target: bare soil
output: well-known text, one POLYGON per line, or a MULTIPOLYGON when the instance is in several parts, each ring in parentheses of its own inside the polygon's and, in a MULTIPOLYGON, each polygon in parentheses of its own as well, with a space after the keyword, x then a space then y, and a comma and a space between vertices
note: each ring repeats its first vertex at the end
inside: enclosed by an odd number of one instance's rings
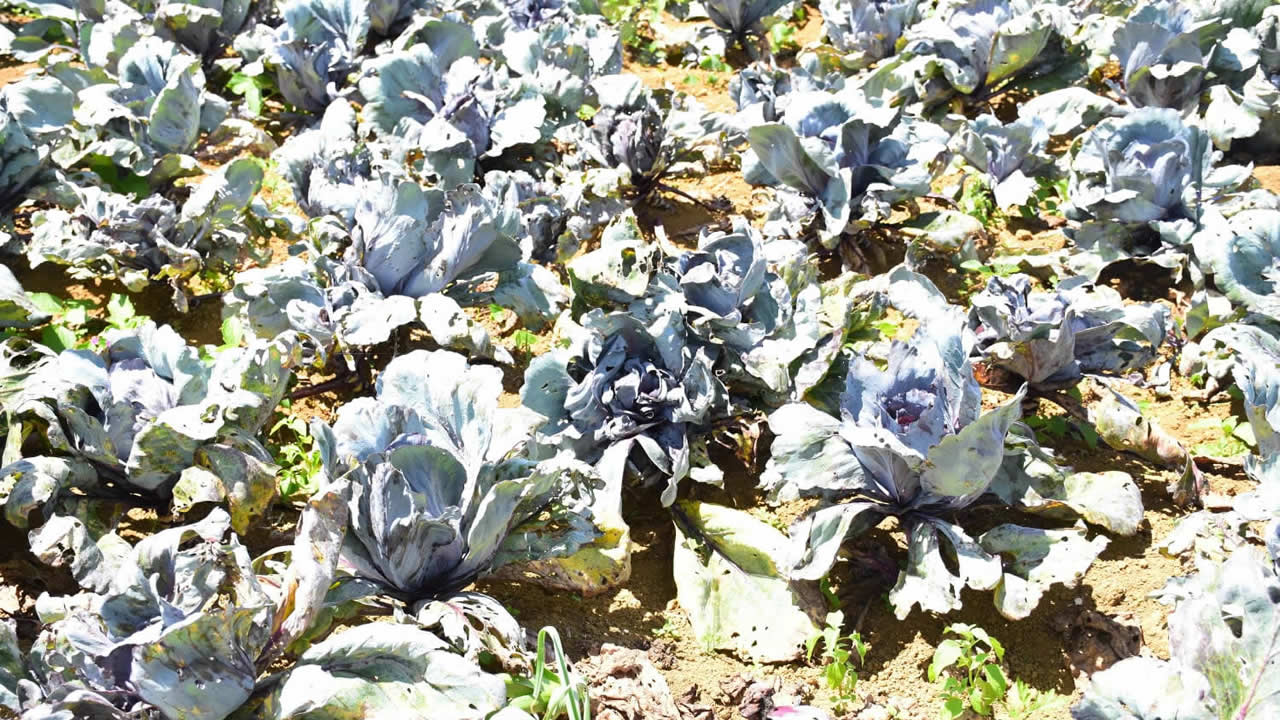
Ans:
POLYGON ((1254 167, 1254 175, 1262 187, 1276 193, 1280 193, 1280 165, 1259 165, 1254 167))

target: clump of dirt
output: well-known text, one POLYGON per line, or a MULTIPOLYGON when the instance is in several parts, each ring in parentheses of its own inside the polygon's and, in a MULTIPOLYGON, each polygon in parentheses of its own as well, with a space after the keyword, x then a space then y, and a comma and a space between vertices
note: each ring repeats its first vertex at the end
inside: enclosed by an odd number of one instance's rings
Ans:
POLYGON ((1071 607, 1064 610, 1052 619, 1055 628, 1061 634, 1066 655, 1064 659, 1070 669, 1079 677, 1106 669, 1120 660, 1137 655, 1142 647, 1142 631, 1130 612, 1111 616, 1087 608, 1071 607))
POLYGON ((0 89, 25 77, 29 73, 39 69, 39 65, 35 63, 22 63, 14 65, 0 66, 0 89))
POLYGON ((1254 176, 1259 182, 1263 188, 1276 193, 1280 193, 1280 165, 1261 165, 1254 168, 1254 176))
POLYGON ((574 670, 581 674, 590 688, 592 716, 601 720, 682 720, 682 715, 665 680, 642 651, 606 644, 597 653, 578 662, 574 670))

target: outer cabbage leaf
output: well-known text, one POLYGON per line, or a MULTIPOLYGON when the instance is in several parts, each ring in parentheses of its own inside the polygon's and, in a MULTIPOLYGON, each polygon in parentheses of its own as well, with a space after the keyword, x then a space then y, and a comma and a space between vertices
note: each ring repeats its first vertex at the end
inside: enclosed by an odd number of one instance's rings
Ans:
POLYGON ((679 603, 688 613, 698 641, 707 649, 728 649, 758 662, 784 662, 800 658, 806 641, 821 630, 815 619, 822 604, 813 602, 813 588, 788 581, 784 574, 785 535, 741 511, 705 503, 682 501, 676 505, 673 513, 677 531, 674 568, 679 603))
POLYGON ((958 147, 959 153, 974 167, 985 174, 998 206, 1004 209, 1027 204, 1037 189, 1035 177, 1053 162, 1044 153, 1049 137, 1048 127, 1036 116, 1004 125, 992 115, 981 115, 964 127, 953 141, 958 147))
POLYGON ((1197 106, 1202 86, 1209 71, 1208 62, 1201 49, 1206 29, 1213 25, 1213 21, 1197 21, 1188 8, 1172 3, 1153 3, 1142 7, 1129 18, 1115 35, 1113 49, 1122 69, 1123 91, 1128 102, 1137 107, 1150 106, 1186 110, 1197 106))
POLYGON ((167 278, 185 279, 205 268, 222 269, 232 266, 245 256, 251 234, 246 213, 263 180, 262 168, 252 159, 240 159, 231 163, 200 183, 180 209, 160 194, 137 201, 130 197, 91 186, 74 188, 77 208, 38 211, 33 218, 33 236, 26 253, 33 267, 48 261, 69 266, 72 277, 117 277, 129 288, 138 292, 149 283, 167 278))
MULTIPOLYGON (((1221 149, 1227 149, 1233 140, 1249 138, 1251 146, 1264 150, 1280 147, 1280 112, 1276 111, 1280 103, 1280 8, 1273 5, 1264 9, 1258 22, 1242 25, 1250 28, 1257 64, 1254 70, 1243 82, 1215 85, 1209 89, 1210 101, 1205 111, 1206 128, 1221 149)), ((1245 61, 1230 70, 1243 72, 1247 70, 1245 61)))
MULTIPOLYGON (((623 211, 627 205, 645 201, 661 190, 667 178, 700 169, 709 158, 723 152, 714 118, 690 99, 648 90, 637 76, 612 75, 598 78, 591 84, 600 107, 588 123, 570 128, 562 139, 577 145, 578 153, 565 157, 564 164, 575 171, 562 189, 568 207, 589 218, 610 219, 623 211)), ((591 236, 589 230, 582 229, 583 236, 591 236)))
POLYGON ((737 39, 742 40, 749 31, 760 31, 761 21, 781 8, 786 3, 781 0, 710 0, 705 3, 706 13, 718 27, 729 32, 737 39))
POLYGON ((588 88, 596 78, 622 72, 622 49, 619 33, 600 18, 582 14, 570 20, 557 19, 540 23, 535 27, 507 34, 501 47, 508 68, 537 89, 544 99, 549 120, 559 127, 576 121, 576 114, 589 95, 588 88))
POLYGON ((1082 700, 1071 711, 1076 720, 1121 718, 1152 719, 1165 717, 1216 718, 1227 715, 1244 718, 1266 718, 1280 711, 1280 672, 1280 614, 1276 608, 1280 587, 1272 562, 1253 548, 1238 549, 1221 565, 1209 565, 1177 587, 1180 600, 1169 617, 1170 661, 1129 658, 1094 676, 1082 700))
POLYGON ((274 69, 281 94, 290 104, 311 112, 321 112, 339 93, 339 85, 356 66, 360 54, 364 51, 373 22, 368 3, 361 0, 291 0, 282 4, 279 9, 284 21, 276 30, 264 59, 267 65, 274 69))
POLYGON ((568 299, 554 276, 522 261, 516 236, 521 226, 521 216, 500 197, 470 185, 447 192, 425 190, 414 182, 385 180, 356 180, 350 192, 359 194, 351 211, 353 225, 349 231, 331 216, 317 223, 317 242, 307 249, 316 260, 312 268, 295 259, 271 268, 242 272, 227 302, 242 326, 257 337, 281 342, 295 363, 322 364, 335 347, 366 346, 386 341, 398 327, 421 320, 438 343, 482 357, 507 358, 504 350, 494 345, 486 332, 464 313, 461 306, 485 305, 499 298, 517 311, 527 326, 537 328, 568 299), (334 261, 323 253, 335 241, 346 244, 341 261, 334 261), (476 289, 497 274, 497 284, 483 293, 476 289))
POLYGON ((310 628, 332 583, 342 526, 328 523, 332 516, 327 507, 345 499, 331 487, 318 492, 303 512, 291 562, 282 576, 257 576, 245 549, 229 531, 230 517, 217 508, 199 523, 161 531, 124 550, 100 591, 59 598, 42 597, 37 610, 44 627, 25 663, 7 665, 22 689, 23 718, 182 718, 200 716, 221 719, 240 709, 257 685, 257 678, 283 647, 310 628))
POLYGON ((289 137, 273 155, 281 173, 292 187, 295 200, 304 213, 313 218, 328 214, 335 215, 351 224, 362 193, 356 187, 359 181, 373 178, 374 154, 370 146, 360 141, 356 130, 357 121, 355 110, 348 101, 340 99, 333 102, 325 110, 319 125, 289 137))
MULTIPOLYGON (((6 451, 6 474, 13 474, 24 452, 35 450, 93 464, 92 469, 48 475, 19 473, 5 497, 10 520, 24 526, 32 509, 45 505, 47 514, 56 499, 74 500, 75 491, 95 487, 128 503, 132 498, 166 497, 181 473, 194 468, 221 475, 220 483, 234 511, 238 529, 263 510, 274 491, 268 454, 253 438, 272 414, 291 376, 282 367, 278 353, 264 345, 223 351, 212 363, 205 362, 170 329, 147 324, 136 331, 110 333, 102 356, 85 351, 67 351, 39 367, 21 393, 10 401, 12 420, 6 451)), ((52 458, 30 458, 34 461, 55 462, 52 458)))
MULTIPOLYGON (((74 123, 78 130, 73 143, 59 149, 54 158, 65 167, 95 156, 147 178, 152 186, 158 187, 179 177, 200 174, 200 169, 190 154, 194 152, 200 133, 215 130, 227 116, 229 103, 205 89, 206 80, 199 58, 186 53, 178 45, 153 35, 127 41, 126 35, 121 41, 122 53, 101 57, 88 57, 88 69, 62 64, 53 69, 60 81, 77 90, 74 123)), ((102 25, 95 27, 115 39, 115 29, 102 25)))
POLYGON ((1195 244, 1197 256, 1204 260, 1216 286, 1235 304, 1274 320, 1280 320, 1280 218, 1280 210, 1247 210, 1231 217, 1220 232, 1209 232, 1197 238, 1195 244))
POLYGON ((930 193, 930 183, 946 157, 948 135, 941 128, 929 122, 903 117, 896 109, 875 107, 825 92, 793 93, 780 123, 768 123, 751 128, 747 133, 753 153, 742 160, 747 181, 759 184, 785 185, 816 205, 824 220, 821 238, 830 247, 851 222, 867 223, 887 217, 892 203, 930 193))
MULTIPOLYGON (((961 588, 994 589, 1002 583, 1019 591, 1020 603, 1005 602, 1009 589, 997 591, 997 605, 1012 616, 1026 615, 1039 595, 1028 596, 1029 586, 1068 579, 1051 565, 1040 567, 1048 555, 1028 554, 1023 568, 1010 580, 994 550, 985 548, 953 520, 953 514, 986 497, 1015 503, 1021 487, 1027 507, 1045 498, 1028 490, 1035 484, 1056 500, 1065 493, 1054 487, 1066 473, 1052 465, 1051 457, 1041 455, 1054 480, 1037 483, 1019 472, 1012 478, 1006 454, 1007 435, 1018 417, 1025 387, 999 407, 981 414, 981 393, 969 361, 976 339, 959 322, 959 313, 925 278, 899 270, 889 274, 883 286, 894 305, 922 322, 908 342, 893 341, 885 368, 864 354, 851 359, 837 418, 804 404, 786 405, 769 416, 776 439, 761 484, 774 498, 819 497, 825 502, 792 527, 791 577, 817 580, 830 570, 846 537, 866 532, 887 515, 898 517, 909 537, 909 559, 890 598, 900 619, 915 606, 940 613, 959 608, 961 588)), ((1127 532, 1128 503, 1137 499, 1107 497, 1096 501, 1085 490, 1071 496, 1077 507, 1100 517, 1127 532), (1119 511, 1106 504, 1120 502, 1119 511)), ((1052 542, 1069 541, 1071 533, 1050 536, 1052 542)))
POLYGON ((273 603, 257 582, 250 566, 248 554, 233 535, 223 540, 229 529, 229 517, 217 509, 199 524, 162 531, 140 542, 100 601, 98 613, 74 614, 61 621, 76 628, 67 637, 84 662, 94 658, 110 666, 104 672, 93 666, 75 668, 75 674, 92 688, 95 680, 107 682, 103 690, 132 688, 131 692, 169 717, 184 717, 199 709, 213 717, 225 717, 247 700, 257 679, 254 660, 269 638, 273 603), (230 608, 207 607, 210 601, 220 596, 230 599, 230 608), (193 536, 203 541, 184 549, 182 544, 193 536))
POLYGON ((1132 258, 1180 272, 1186 263, 1186 246, 1216 210, 1210 205, 1248 180, 1249 167, 1233 166, 1214 167, 1220 155, 1213 150, 1206 131, 1184 123, 1175 110, 1142 108, 1120 118, 1106 119, 1084 136, 1072 163, 1068 196, 1071 202, 1063 208, 1069 218, 1084 222, 1072 235, 1079 250, 1068 262, 1079 273, 1093 279, 1110 263, 1132 258))
POLYGON ((506 693, 502 678, 485 673, 476 664, 455 653, 449 645, 435 635, 416 626, 393 623, 370 623, 342 630, 301 654, 295 667, 273 681, 268 695, 248 713, 238 716, 282 720, 296 718, 370 718, 417 717, 433 720, 481 720, 505 705, 506 693))
POLYGON ((974 95, 985 89, 992 89, 1033 68, 1046 70, 1061 59, 1061 54, 1049 51, 1060 11, 1051 4, 1034 4, 1017 0, 958 0, 940 3, 934 13, 904 31, 905 45, 895 58, 878 68, 865 85, 870 93, 889 103, 896 98, 920 101, 929 107, 944 101, 957 94, 974 95))

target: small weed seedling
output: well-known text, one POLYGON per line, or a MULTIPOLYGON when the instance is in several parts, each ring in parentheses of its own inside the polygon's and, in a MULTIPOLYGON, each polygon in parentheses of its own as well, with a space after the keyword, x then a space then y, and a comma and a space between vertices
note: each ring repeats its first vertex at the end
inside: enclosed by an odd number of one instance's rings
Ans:
POLYGON ((776 54, 791 51, 799 50, 799 43, 797 37, 797 28, 789 22, 778 22, 768 29, 768 37, 771 49, 776 54))
POLYGON ((650 632, 654 638, 667 639, 673 640, 679 637, 679 627, 675 619, 666 615, 664 623, 661 627, 655 628, 650 632))
POLYGON ((1221 421, 1220 430, 1222 435, 1218 439, 1195 446, 1191 451, 1196 455, 1204 455, 1214 457, 1233 457, 1249 453, 1253 441, 1252 434, 1252 426, 1247 423, 1241 423, 1239 418, 1235 416, 1229 416, 1221 421))
POLYGON ((262 115, 263 105, 265 98, 277 93, 272 75, 263 71, 253 75, 242 72, 237 72, 232 75, 227 84, 227 89, 231 92, 244 98, 245 107, 251 117, 257 118, 262 115))
POLYGON ((619 32, 623 45, 639 53, 644 60, 656 65, 665 60, 665 53, 657 42, 646 36, 649 32, 649 24, 660 17, 668 5, 667 0, 605 0, 600 5, 600 11, 619 32))
POLYGON ((279 469, 276 476, 277 488, 280 498, 286 501, 308 497, 318 489, 317 479, 323 464, 319 450, 314 445, 314 441, 304 420, 300 417, 289 414, 292 402, 286 398, 281 404, 282 416, 270 429, 268 437, 276 439, 284 435, 292 436, 288 441, 276 445, 272 448, 274 457, 279 469))
POLYGON ((971 177, 964 183, 962 194, 959 205, 962 211, 978 220, 984 227, 989 228, 1000 218, 1001 214, 995 203, 994 196, 991 189, 985 181, 976 177, 971 177))
POLYGON ((1044 177, 1036 177, 1037 189, 1033 195, 1033 199, 1026 204, 1019 207, 1019 212, 1025 219, 1035 219, 1040 211, 1048 215, 1062 216, 1061 205, 1067 198, 1068 179, 1064 177, 1054 180, 1044 177))
POLYGON ((812 661, 818 641, 822 642, 823 675, 824 683, 831 694, 832 707, 839 714, 857 701, 856 690, 858 678, 853 659, 856 655, 858 667, 863 665, 869 645, 863 641, 858 631, 844 637, 840 633, 843 617, 843 612, 835 611, 828 614, 827 623, 823 631, 810 637, 806 643, 807 657, 812 661))
POLYGON ((528 354, 530 352, 538 340, 537 335, 526 329, 522 328, 516 330, 512 335, 513 344, 515 349, 519 352, 528 354))
POLYGON ((566 717, 570 720, 590 720, 590 705, 588 692, 585 682, 570 671, 558 632, 552 627, 545 627, 538 633, 536 654, 530 676, 524 677, 506 676, 508 707, 518 709, 543 720, 553 720, 566 717), (549 638, 555 654, 554 668, 547 660, 546 646, 549 638))
POLYGON ((1013 720, 1028 720, 1049 710, 1063 708, 1069 700, 1053 691, 1040 691, 1017 679, 1010 682, 1003 671, 1004 647, 980 627, 964 624, 952 624, 945 631, 958 637, 943 640, 936 649, 928 671, 929 682, 943 680, 942 695, 944 701, 938 715, 941 720, 956 720, 969 711, 982 716, 991 716, 999 704, 1013 720))
POLYGON ((1024 418, 1023 422, 1035 432, 1039 443, 1048 444, 1065 439, 1074 432, 1089 449, 1094 449, 1098 447, 1099 437, 1095 428, 1086 423, 1075 422, 1064 416, 1053 416, 1031 415, 1024 418))
POLYGON ((995 704, 1003 699, 1010 686, 1000 666, 1004 656, 1004 647, 984 630, 976 626, 956 623, 947 627, 946 632, 959 637, 945 639, 937 647, 928 670, 929 682, 937 682, 941 678, 943 682, 942 692, 944 703, 938 717, 947 720, 957 720, 969 709, 980 715, 991 715, 995 704))
POLYGON ((1015 679, 1008 692, 1005 704, 1005 709, 1011 720, 1030 720, 1037 717, 1049 717, 1048 712, 1063 710, 1069 703, 1069 698, 1063 696, 1054 691, 1042 691, 1032 688, 1021 680, 1015 679))
POLYGON ((960 268, 968 272, 978 273, 982 278, 986 279, 994 276, 997 277, 1006 278, 1019 272, 1020 267, 1016 264, 1001 264, 997 259, 993 259, 992 264, 988 265, 982 263, 976 260, 967 260, 960 263, 960 268))
MULTIPOLYGON (((28 294, 34 305, 43 312, 50 314, 52 318, 41 332, 41 342, 55 352, 89 346, 96 340, 90 334, 89 326, 97 321, 88 314, 94 306, 93 302, 60 298, 48 293, 33 292, 28 294)), ((125 330, 137 328, 148 320, 148 316, 138 315, 131 300, 126 296, 113 293, 106 304, 105 330, 125 330)))

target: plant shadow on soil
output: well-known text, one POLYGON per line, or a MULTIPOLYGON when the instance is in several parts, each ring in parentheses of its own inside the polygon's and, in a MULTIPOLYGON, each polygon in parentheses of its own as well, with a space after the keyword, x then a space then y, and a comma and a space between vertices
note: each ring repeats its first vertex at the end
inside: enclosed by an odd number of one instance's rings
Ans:
POLYGON ((10 269, 18 276, 26 292, 45 292, 59 297, 88 302, 95 306, 94 316, 105 315, 105 307, 112 294, 128 296, 140 315, 147 315, 158 325, 170 324, 189 343, 200 345, 206 344, 221 345, 222 304, 219 297, 211 297, 202 301, 192 302, 188 312, 183 313, 175 306, 172 287, 164 283, 152 283, 139 292, 132 292, 117 280, 103 278, 79 280, 71 277, 64 266, 46 262, 31 269, 24 259, 10 263, 10 269))

